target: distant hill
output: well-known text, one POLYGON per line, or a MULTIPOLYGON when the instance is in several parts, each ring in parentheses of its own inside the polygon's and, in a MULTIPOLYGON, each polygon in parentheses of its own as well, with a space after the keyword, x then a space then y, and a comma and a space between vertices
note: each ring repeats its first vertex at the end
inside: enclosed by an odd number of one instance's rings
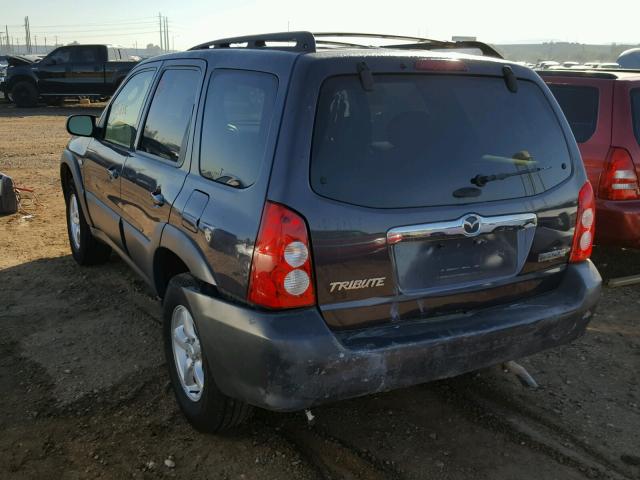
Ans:
POLYGON ((525 44, 493 45, 506 59, 517 61, 524 61, 532 63, 536 63, 543 60, 553 60, 561 62, 568 61, 576 61, 581 63, 588 62, 615 62, 620 53, 628 49, 633 48, 640 47, 640 44, 633 45, 629 44, 593 45, 564 42, 550 42, 539 44, 525 44))

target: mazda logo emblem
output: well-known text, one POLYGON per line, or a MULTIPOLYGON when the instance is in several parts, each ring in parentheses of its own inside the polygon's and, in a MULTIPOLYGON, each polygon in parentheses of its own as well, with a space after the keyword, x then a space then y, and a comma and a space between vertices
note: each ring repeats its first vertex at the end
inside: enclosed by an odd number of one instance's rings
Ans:
POLYGON ((470 216, 465 217, 463 221, 463 230, 465 235, 470 237, 478 235, 480 233, 481 221, 478 216, 472 215, 468 215, 470 216))

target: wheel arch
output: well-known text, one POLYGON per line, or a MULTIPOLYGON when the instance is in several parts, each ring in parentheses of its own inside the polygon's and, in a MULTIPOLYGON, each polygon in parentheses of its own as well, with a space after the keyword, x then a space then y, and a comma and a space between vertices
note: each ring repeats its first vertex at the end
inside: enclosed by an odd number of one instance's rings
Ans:
POLYGON ((65 199, 66 199, 71 185, 75 187, 83 213, 89 224, 93 226, 93 224, 86 202, 84 189, 82 181, 81 171, 77 161, 74 156, 69 150, 65 149, 62 155, 60 166, 60 178, 62 191, 65 199))
POLYGON ((20 74, 13 76, 13 75, 9 78, 8 83, 7 91, 10 92, 17 83, 22 81, 26 81, 32 84, 39 92, 37 80, 31 76, 24 74, 20 74))
POLYGON ((216 282, 208 261, 204 255, 187 235, 171 224, 164 226, 160 243, 154 254, 153 263, 153 280, 155 289, 160 297, 164 297, 170 279, 174 276, 181 273, 189 273, 197 279, 207 284, 215 286, 216 282))

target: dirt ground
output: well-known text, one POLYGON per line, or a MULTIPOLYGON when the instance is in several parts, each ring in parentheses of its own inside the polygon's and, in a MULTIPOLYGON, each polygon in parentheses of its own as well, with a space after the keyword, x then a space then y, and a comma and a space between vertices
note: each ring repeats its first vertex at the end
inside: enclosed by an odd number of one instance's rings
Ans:
MULTIPOLYGON (((58 158, 68 138, 64 126, 66 116, 75 112, 100 112, 93 106, 20 110, 0 103, 0 171, 12 175, 18 185, 36 189, 42 206, 0 219, 0 479, 152 478, 235 479, 519 479, 640 478, 640 287, 605 288, 599 310, 586 336, 570 345, 521 360, 542 386, 536 390, 525 389, 514 377, 497 367, 452 379, 316 408, 317 423, 309 428, 303 415, 258 412, 253 422, 226 436, 200 435, 184 421, 169 390, 161 348, 160 307, 141 281, 117 258, 98 268, 79 268, 70 257, 66 234, 64 206, 58 179, 58 158)), ((640 273, 640 253, 598 250, 595 260, 606 276, 640 273)))

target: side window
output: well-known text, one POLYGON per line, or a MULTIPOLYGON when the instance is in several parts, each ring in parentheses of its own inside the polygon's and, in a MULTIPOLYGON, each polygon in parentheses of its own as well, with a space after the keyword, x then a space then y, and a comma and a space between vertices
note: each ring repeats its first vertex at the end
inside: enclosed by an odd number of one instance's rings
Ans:
POLYGON ((632 112, 632 116, 634 124, 634 132, 637 140, 640 145, 640 87, 631 91, 632 112))
POLYGON ((560 85, 548 85, 562 109, 568 121, 577 142, 582 143, 588 141, 595 132, 597 126, 598 114, 599 91, 596 87, 560 85))
POLYGON ((145 124, 141 141, 138 149, 171 161, 177 162, 183 149, 189 128, 195 101, 195 97, 200 79, 200 72, 196 70, 180 69, 169 69, 164 72, 155 92, 145 124))
POLYGON ((278 85, 277 78, 271 74, 247 71, 220 70, 213 75, 209 85, 203 120, 200 153, 200 170, 202 175, 215 181, 239 188, 244 188, 254 184, 264 158, 268 134, 271 126, 278 85))
POLYGON ((101 60, 99 52, 99 47, 89 46, 85 46, 81 47, 74 47, 72 55, 72 61, 75 63, 97 63, 101 60))
POLYGON ((71 62, 71 53, 70 48, 60 48, 51 53, 46 59, 45 65, 50 65, 67 64, 71 62))
POLYGON ((117 50, 113 48, 109 47, 107 48, 108 56, 108 61, 113 61, 117 60, 116 53, 117 55, 117 50))
POLYGON ((155 71, 151 70, 147 70, 134 75, 126 83, 112 102, 110 106, 110 110, 106 122, 104 140, 129 148, 132 148, 136 135, 136 129, 140 113, 144 100, 152 82, 155 71))

